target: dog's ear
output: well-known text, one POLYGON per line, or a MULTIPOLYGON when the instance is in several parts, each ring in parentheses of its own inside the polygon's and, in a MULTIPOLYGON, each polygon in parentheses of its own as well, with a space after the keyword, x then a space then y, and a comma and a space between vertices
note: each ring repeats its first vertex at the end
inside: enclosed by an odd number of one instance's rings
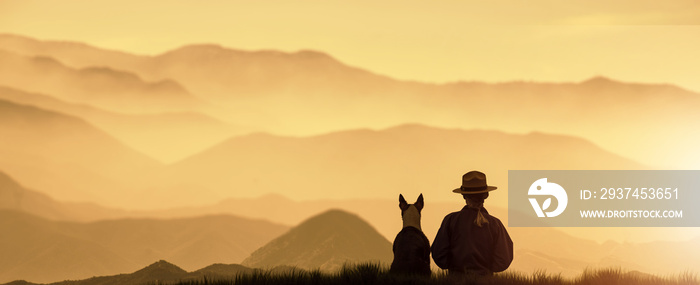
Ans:
POLYGON ((399 206, 402 211, 402 212, 406 210, 409 206, 402 194, 400 194, 399 199, 399 206))
POLYGON ((415 204, 414 205, 417 209, 419 212, 423 209, 424 205, 424 201, 422 193, 421 193, 418 198, 415 204))

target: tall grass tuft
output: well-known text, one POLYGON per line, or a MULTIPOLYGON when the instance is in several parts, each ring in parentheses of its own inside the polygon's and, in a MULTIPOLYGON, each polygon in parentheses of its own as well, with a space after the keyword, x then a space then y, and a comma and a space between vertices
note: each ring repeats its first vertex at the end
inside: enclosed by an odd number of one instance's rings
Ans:
POLYGON ((619 268, 587 269, 578 277, 571 279, 562 277, 561 274, 550 274, 544 271, 536 271, 529 275, 525 274, 509 272, 497 274, 491 277, 485 277, 469 275, 461 276, 451 276, 442 271, 433 273, 430 277, 411 275, 399 275, 391 274, 387 268, 379 264, 371 263, 347 264, 335 273, 329 273, 318 270, 308 270, 296 269, 279 272, 272 270, 257 270, 252 273, 239 275, 234 278, 223 280, 217 280, 209 278, 198 280, 183 281, 176 284, 185 285, 292 285, 326 285, 375 284, 390 285, 395 284, 418 285, 449 285, 460 284, 493 285, 590 285, 596 284, 615 285, 700 285, 700 281, 695 273, 685 272, 676 276, 669 276, 661 277, 633 271, 626 272, 619 268))

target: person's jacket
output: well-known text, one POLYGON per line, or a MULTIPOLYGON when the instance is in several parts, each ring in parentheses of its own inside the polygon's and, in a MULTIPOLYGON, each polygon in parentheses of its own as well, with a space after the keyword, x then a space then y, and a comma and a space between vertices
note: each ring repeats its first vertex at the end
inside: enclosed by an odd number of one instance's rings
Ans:
POLYGON ((431 247, 432 257, 436 264, 443 269, 447 269, 452 273, 474 273, 484 275, 502 271, 508 268, 513 258, 513 243, 507 231, 499 219, 488 214, 485 208, 480 209, 488 221, 480 227, 476 225, 474 221, 479 210, 465 206, 461 211, 448 214, 444 219, 431 247))

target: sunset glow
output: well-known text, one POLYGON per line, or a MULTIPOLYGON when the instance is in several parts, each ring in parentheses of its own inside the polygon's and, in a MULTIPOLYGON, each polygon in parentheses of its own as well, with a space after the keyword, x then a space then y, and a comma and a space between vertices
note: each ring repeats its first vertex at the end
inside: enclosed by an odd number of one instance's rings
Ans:
MULTIPOLYGON (((700 228, 647 220, 584 225, 565 208, 582 205, 584 189, 568 189, 544 177, 523 176, 518 186, 510 186, 512 170, 596 170, 613 175, 623 170, 660 172, 666 184, 674 184, 673 171, 700 169, 700 4, 694 0, 627 0, 377 1, 273 0, 269 1, 0 0, 0 233, 0 285, 19 279, 41 284, 96 276, 167 275, 173 281, 225 273, 226 278, 260 269, 338 271, 347 262, 391 262, 397 250, 391 243, 404 226, 413 228, 406 235, 420 238, 422 256, 428 254, 425 241, 441 235, 441 266, 447 264, 451 230, 437 232, 446 215, 470 211, 476 222, 468 231, 485 233, 484 220, 498 226, 503 260, 497 271, 534 276, 542 272, 579 281, 594 269, 614 268, 626 278, 661 276, 663 280, 695 280, 700 263, 700 228), (560 224, 545 219, 559 216, 572 219, 560 224), (472 187, 463 173, 483 183, 472 187)), ((658 211, 677 213, 674 202, 693 203, 690 189, 680 189, 658 211)), ((648 213, 655 209, 614 209, 619 213, 648 213)), ((648 199, 646 206, 660 208, 658 200, 648 199)), ((699 219, 695 211, 685 211, 687 219, 699 219)), ((576 183, 594 178, 576 175, 576 183)), ((687 188, 695 179, 689 170, 687 188)), ((601 201, 616 207, 618 201, 601 201)), ((443 272, 432 263, 432 272, 443 272)))

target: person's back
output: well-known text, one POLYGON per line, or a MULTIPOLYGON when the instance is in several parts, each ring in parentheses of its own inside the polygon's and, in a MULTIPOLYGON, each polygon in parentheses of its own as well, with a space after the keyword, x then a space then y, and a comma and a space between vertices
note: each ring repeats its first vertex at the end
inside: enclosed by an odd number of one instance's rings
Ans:
POLYGON ((446 216, 434 240, 431 248, 433 259, 440 268, 448 269, 450 273, 471 273, 481 275, 487 275, 507 269, 513 258, 513 243, 505 228, 499 219, 490 215, 487 210, 483 208, 483 202, 488 196, 488 192, 497 189, 492 186, 486 186, 485 174, 475 171, 464 174, 462 186, 452 192, 463 194, 468 205, 458 212, 454 212, 446 216))
POLYGON ((500 220, 492 216, 483 208, 481 210, 488 221, 480 227, 473 223, 476 218, 478 209, 465 206, 461 211, 452 213, 444 218, 441 229, 433 242, 432 250, 434 262, 441 268, 447 269, 451 272, 471 272, 482 275, 486 275, 507 269, 512 260, 512 241, 500 220))

